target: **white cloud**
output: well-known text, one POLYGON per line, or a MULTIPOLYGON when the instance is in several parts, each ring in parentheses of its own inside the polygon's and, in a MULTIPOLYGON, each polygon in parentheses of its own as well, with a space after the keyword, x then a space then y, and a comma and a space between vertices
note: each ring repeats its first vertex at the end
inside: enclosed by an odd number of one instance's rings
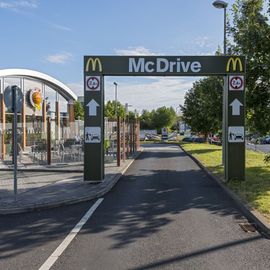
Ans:
POLYGON ((51 55, 50 55, 45 59, 49 62, 57 64, 63 64, 73 59, 71 58, 73 57, 71 53, 65 52, 60 52, 62 53, 51 55))
MULTIPOLYGON (((127 103, 132 105, 132 110, 136 109, 140 111, 140 112, 144 109, 151 110, 160 107, 164 106, 169 107, 171 106, 175 109, 179 107, 179 104, 184 104, 184 98, 186 91, 192 87, 192 83, 196 79, 192 78, 160 77, 150 77, 137 79, 131 78, 122 80, 118 79, 118 97, 119 101, 123 104, 127 103)), ((114 88, 112 78, 107 78, 105 85, 105 100, 114 100, 114 88)))
POLYGON ((12 4, 4 2, 0 2, 0 8, 11 8, 12 6, 12 4))
POLYGON ((71 83, 65 84, 78 96, 83 96, 83 82, 78 82, 80 83, 71 83))
POLYGON ((115 49, 116 54, 119 55, 135 55, 133 56, 142 55, 155 55, 157 54, 150 51, 150 50, 142 46, 137 46, 139 47, 129 47, 126 49, 115 49))
POLYGON ((68 27, 57 24, 51 24, 52 27, 59 30, 66 31, 71 31, 72 29, 68 27))
POLYGON ((36 0, 18 0, 14 1, 10 0, 11 1, 0 1, 0 8, 14 10, 12 11, 17 11, 22 8, 37 8, 38 6, 38 1, 36 0))
POLYGON ((200 48, 208 48, 212 46, 213 44, 210 42, 209 37, 205 36, 201 37, 196 38, 194 43, 196 43, 194 44, 200 48))
MULTIPOLYGON (((190 89, 195 79, 194 78, 160 77, 147 77, 141 78, 137 77, 136 79, 132 78, 117 77, 118 87, 118 100, 123 104, 127 103, 133 107, 128 108, 132 111, 136 110, 140 112, 144 109, 151 110, 163 106, 170 107, 170 106, 179 111, 179 104, 183 104, 186 91, 190 89)), ((115 100, 115 88, 113 83, 116 79, 111 77, 105 77, 105 101, 111 100, 115 100)), ((83 96, 83 82, 66 84, 73 92, 79 96, 83 96)))

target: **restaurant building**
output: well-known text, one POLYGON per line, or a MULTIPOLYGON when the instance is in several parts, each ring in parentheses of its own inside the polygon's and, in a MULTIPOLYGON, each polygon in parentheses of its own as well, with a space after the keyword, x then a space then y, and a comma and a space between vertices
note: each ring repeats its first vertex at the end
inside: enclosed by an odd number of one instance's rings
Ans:
POLYGON ((0 71, 0 160, 2 164, 7 164, 12 161, 12 149, 13 145, 12 140, 14 131, 12 127, 14 116, 12 110, 8 107, 6 99, 10 93, 11 86, 15 85, 19 87, 23 93, 22 102, 22 108, 18 114, 18 126, 17 130, 18 144, 18 150, 22 163, 47 163, 48 137, 50 140, 50 150, 55 151, 56 159, 61 160, 59 145, 63 144, 67 141, 75 138, 80 135, 78 130, 74 126, 75 121, 74 116, 74 103, 77 99, 76 95, 71 89, 61 82, 46 74, 37 71, 25 69, 4 69, 0 71))

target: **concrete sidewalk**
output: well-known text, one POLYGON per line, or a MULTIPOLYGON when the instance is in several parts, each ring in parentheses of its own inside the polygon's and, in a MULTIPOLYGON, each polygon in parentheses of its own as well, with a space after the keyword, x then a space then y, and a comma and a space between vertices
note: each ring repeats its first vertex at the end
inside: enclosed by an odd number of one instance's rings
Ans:
POLYGON ((75 170, 70 169, 65 172, 61 171, 57 172, 57 167, 56 171, 52 172, 46 169, 42 171, 25 170, 18 173, 18 192, 16 201, 13 190, 13 171, 0 171, 0 215, 26 212, 76 203, 93 199, 102 196, 110 190, 138 156, 142 152, 138 152, 132 159, 129 159, 122 163, 120 167, 116 167, 116 163, 108 164, 105 167, 105 178, 100 184, 93 184, 83 181, 83 173, 79 171, 83 169, 81 165, 72 165, 77 169, 75 170))

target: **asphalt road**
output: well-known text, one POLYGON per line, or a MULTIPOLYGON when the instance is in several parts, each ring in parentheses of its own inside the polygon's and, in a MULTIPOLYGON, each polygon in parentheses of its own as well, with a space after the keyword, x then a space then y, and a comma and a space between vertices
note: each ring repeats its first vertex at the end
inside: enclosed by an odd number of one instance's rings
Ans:
MULTIPOLYGON (((245 233, 238 224, 246 220, 230 199, 215 182, 207 177, 190 158, 175 146, 152 145, 145 148, 144 152, 121 179, 113 190, 106 195, 100 205, 66 249, 51 268, 59 270, 90 269, 191 269, 270 269, 270 241, 258 233, 245 233)), ((54 251, 84 214, 96 201, 34 213, 4 217, 0 217, 0 269, 38 269, 54 251)))
POLYGON ((247 143, 246 145, 246 149, 252 150, 255 151, 259 151, 265 153, 269 153, 270 151, 270 145, 268 144, 253 144, 247 143))

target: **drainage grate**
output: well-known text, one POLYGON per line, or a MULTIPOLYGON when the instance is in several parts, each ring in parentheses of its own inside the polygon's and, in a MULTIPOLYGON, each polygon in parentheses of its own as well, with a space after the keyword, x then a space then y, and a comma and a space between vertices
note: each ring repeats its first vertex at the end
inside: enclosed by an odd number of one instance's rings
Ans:
POLYGON ((239 223, 239 225, 244 231, 249 233, 256 232, 256 229, 255 225, 256 226, 255 224, 247 223, 239 223))

